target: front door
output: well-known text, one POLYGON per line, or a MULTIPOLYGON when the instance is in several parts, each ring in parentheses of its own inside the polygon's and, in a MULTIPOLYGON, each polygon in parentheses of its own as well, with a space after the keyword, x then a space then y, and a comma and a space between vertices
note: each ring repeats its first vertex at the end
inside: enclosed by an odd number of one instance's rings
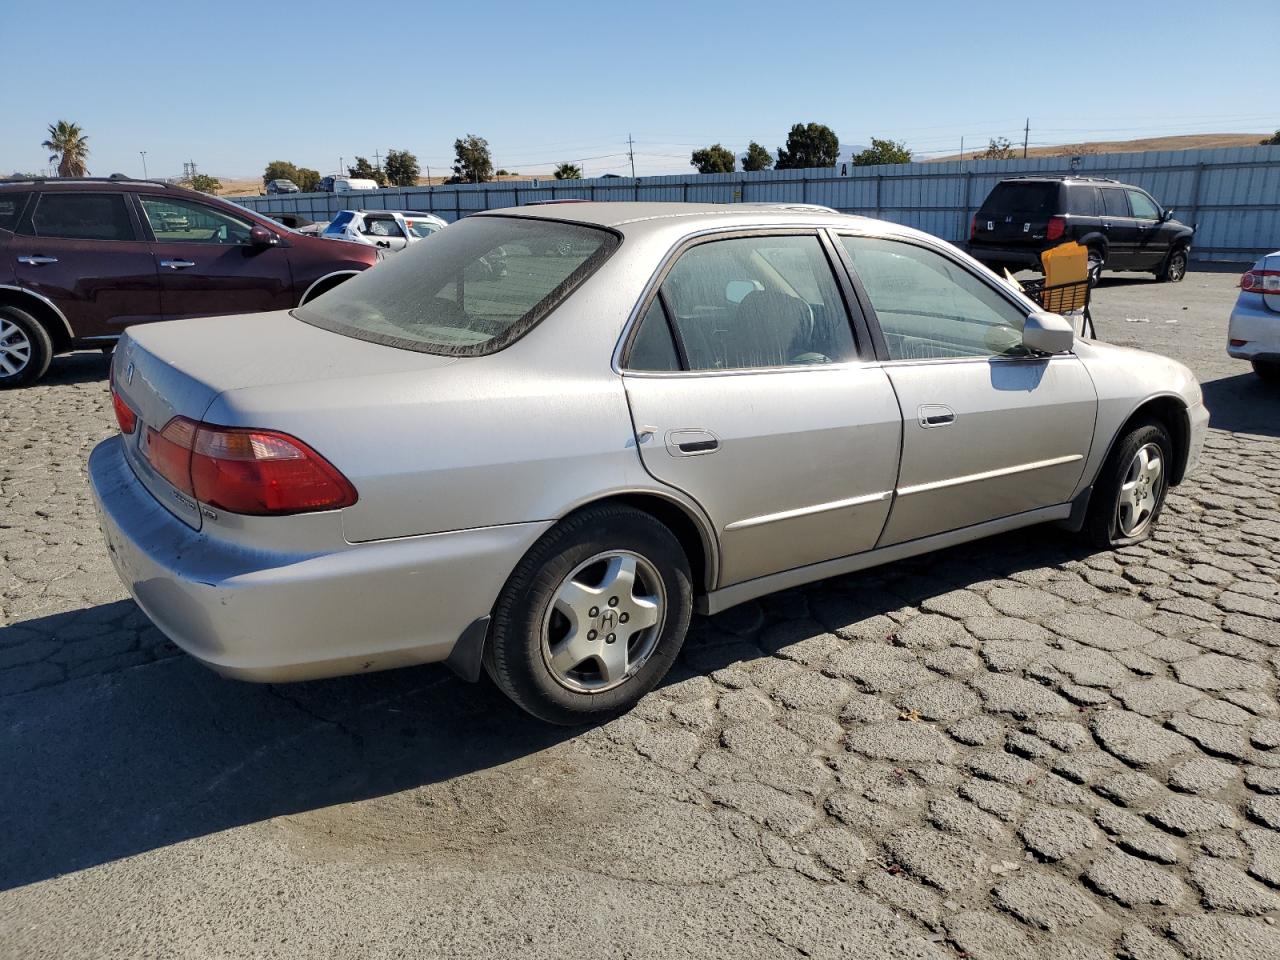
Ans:
POLYGON ((287 309, 297 306, 286 245, 256 246, 248 242, 252 224, 212 206, 180 197, 141 193, 136 195, 143 218, 155 239, 150 246, 159 272, 161 305, 166 319, 287 309))
POLYGON ((887 376, 871 358, 867 343, 862 357, 822 240, 813 232, 732 237, 698 242, 679 255, 646 310, 624 357, 624 380, 644 465, 652 475, 696 499, 714 522, 724 558, 719 586, 870 549, 883 529, 897 471, 902 417, 887 376))
POLYGON ((1141 190, 1126 189, 1136 232, 1136 241, 1132 264, 1134 269, 1155 270, 1163 263, 1169 252, 1169 231, 1165 231, 1160 209, 1151 197, 1141 190))
POLYGON ((51 190, 40 195, 24 216, 5 254, 13 258, 14 275, 18 285, 50 300, 67 319, 76 338, 109 338, 118 336, 127 324, 161 319, 156 268, 147 244, 142 240, 123 193, 94 193, 51 190))
POLYGON ((890 516, 881 547, 1069 501, 1080 479, 1092 439, 1097 406, 1096 393, 1084 365, 1072 354, 1049 357, 1029 355, 1020 344, 1025 314, 1016 302, 939 249, 903 239, 842 235, 841 241, 883 334, 886 372, 896 390, 904 418, 901 466, 890 516))

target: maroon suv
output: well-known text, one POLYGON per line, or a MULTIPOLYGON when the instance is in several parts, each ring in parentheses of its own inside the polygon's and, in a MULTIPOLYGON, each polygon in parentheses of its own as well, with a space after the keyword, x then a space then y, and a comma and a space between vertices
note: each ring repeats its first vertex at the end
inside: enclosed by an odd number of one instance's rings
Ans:
POLYGON ((242 207, 214 197, 157 182, 86 178, 0 183, 0 389, 33 382, 45 373, 53 354, 88 348, 110 349, 124 327, 134 323, 199 316, 290 309, 376 263, 380 251, 367 245, 299 234, 242 207))

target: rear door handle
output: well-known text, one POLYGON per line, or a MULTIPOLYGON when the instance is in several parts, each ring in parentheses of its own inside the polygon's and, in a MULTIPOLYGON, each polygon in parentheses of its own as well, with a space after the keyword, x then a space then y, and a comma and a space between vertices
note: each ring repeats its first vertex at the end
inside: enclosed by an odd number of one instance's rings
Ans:
POLYGON ((58 258, 45 256, 33 255, 26 255, 17 257, 17 262, 35 266, 54 264, 58 262, 58 258))
POLYGON ((196 266, 195 262, 187 260, 161 260, 160 266, 176 270, 189 268, 196 266))
POLYGON ((956 421, 956 414, 950 407, 940 404, 923 404, 918 409, 918 417, 920 426, 925 429, 949 425, 956 421))
POLYGON ((679 429, 670 431, 667 435, 667 450, 673 456, 695 456, 713 453, 719 449, 720 445, 719 439, 709 431, 698 429, 679 429))

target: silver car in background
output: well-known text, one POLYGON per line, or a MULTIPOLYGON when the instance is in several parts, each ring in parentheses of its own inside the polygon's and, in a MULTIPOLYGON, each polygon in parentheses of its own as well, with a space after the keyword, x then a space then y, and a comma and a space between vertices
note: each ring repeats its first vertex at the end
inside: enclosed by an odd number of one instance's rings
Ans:
POLYGON ((122 432, 94 449, 88 465, 106 539, 120 575, 144 611, 181 647, 223 674, 258 681, 296 680, 442 661, 473 680, 483 667, 516 702, 544 720, 572 724, 624 711, 661 679, 677 656, 694 610, 709 614, 771 592, 1027 525, 1056 520, 1108 548, 1148 537, 1168 490, 1196 464, 1208 420, 1197 381, 1184 366, 1164 358, 1083 339, 951 245, 899 225, 811 210, 683 204, 584 203, 478 214, 291 312, 148 325, 127 330, 115 353, 111 383, 122 432))
POLYGON ((447 226, 447 222, 434 214, 411 211, 365 210, 344 210, 337 213, 321 233, 325 237, 363 243, 379 247, 390 252, 398 252, 410 245, 428 237, 447 226))
POLYGON ((1280 250, 1259 259, 1255 265, 1241 277, 1240 292, 1230 318, 1228 333, 1228 354, 1233 358, 1249 360, 1258 376, 1270 382, 1280 382, 1280 250))

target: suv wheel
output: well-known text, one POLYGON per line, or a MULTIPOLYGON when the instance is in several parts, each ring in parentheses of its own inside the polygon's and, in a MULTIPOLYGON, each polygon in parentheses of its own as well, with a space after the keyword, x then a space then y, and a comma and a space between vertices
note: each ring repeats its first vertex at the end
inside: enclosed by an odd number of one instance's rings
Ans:
POLYGON ((1166 282, 1179 282, 1184 278, 1188 263, 1188 256, 1186 247, 1177 247, 1171 251, 1160 271, 1157 275, 1159 280, 1166 282))
POLYGON ((683 644, 692 613, 692 588, 689 564, 680 543, 667 527, 645 512, 619 505, 605 505, 581 511, 558 524, 533 546, 513 572, 495 605, 484 665, 493 680, 518 705, 541 720, 568 726, 610 718, 627 710, 654 687, 668 671, 683 644))
POLYGON ((1105 257, 1102 251, 1091 247, 1088 251, 1088 260, 1087 275, 1090 287, 1096 287, 1100 279, 1103 266, 1105 261, 1105 257))
POLYGON ((1140 542, 1148 538, 1164 504, 1172 458, 1172 442, 1165 426, 1153 420, 1136 425, 1120 440, 1101 470, 1094 488, 1086 521, 1086 530, 1094 545, 1104 549, 1113 548, 1140 542))
POLYGON ((34 317, 19 308, 8 306, 0 306, 0 389, 18 387, 34 382, 46 372, 53 356, 53 346, 48 333, 34 317))

